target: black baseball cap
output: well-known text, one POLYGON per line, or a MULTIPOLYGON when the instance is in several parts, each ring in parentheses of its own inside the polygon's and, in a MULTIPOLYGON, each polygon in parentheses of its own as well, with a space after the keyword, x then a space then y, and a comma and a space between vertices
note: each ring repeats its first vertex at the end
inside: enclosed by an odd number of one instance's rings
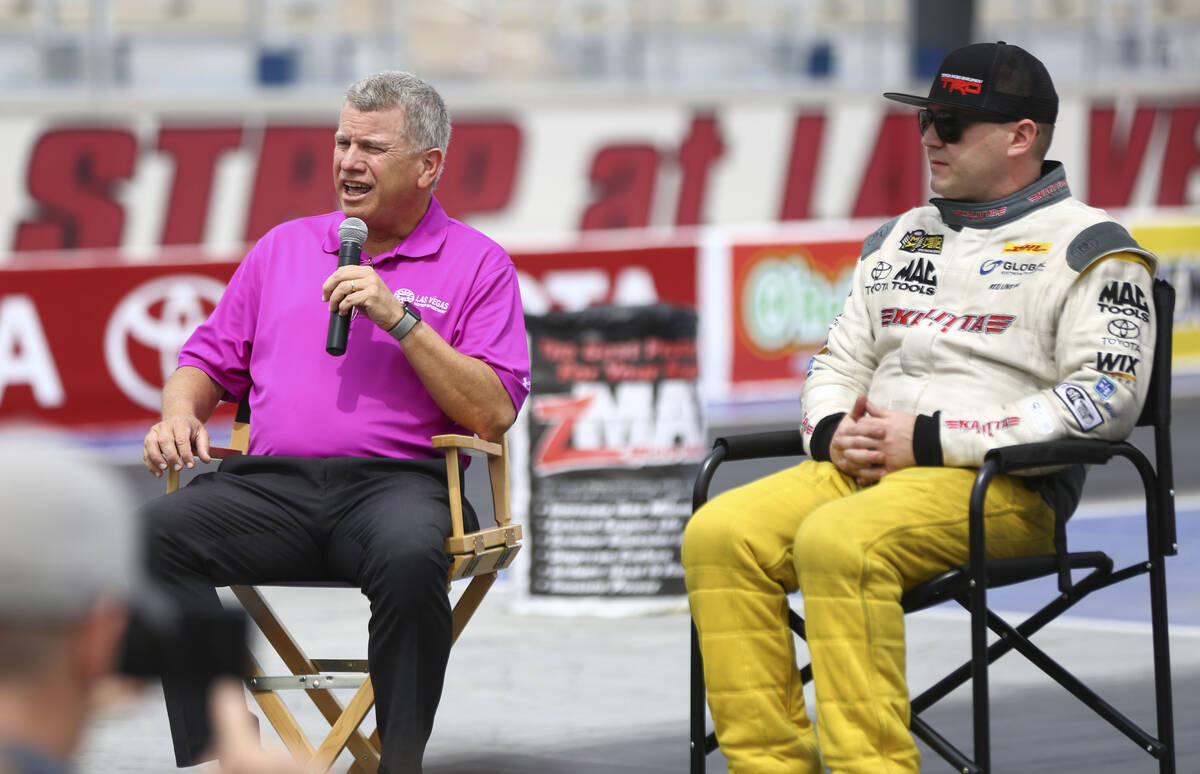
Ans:
POLYGON ((942 62, 927 97, 890 92, 882 94, 887 99, 921 107, 935 106, 962 109, 1018 119, 1027 118, 1039 123, 1054 123, 1057 117, 1058 97, 1049 74, 1042 62, 1022 48, 1001 41, 996 43, 978 43, 959 48, 949 53, 942 62))

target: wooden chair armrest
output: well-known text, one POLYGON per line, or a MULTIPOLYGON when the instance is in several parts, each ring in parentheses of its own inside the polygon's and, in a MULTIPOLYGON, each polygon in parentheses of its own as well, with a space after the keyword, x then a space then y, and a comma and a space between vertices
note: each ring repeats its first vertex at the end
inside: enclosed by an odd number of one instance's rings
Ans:
MULTIPOLYGON (((243 452, 237 449, 215 446, 210 446, 209 451, 211 459, 222 459, 243 454, 243 452)), ((168 494, 179 490, 179 471, 172 469, 167 470, 167 477, 166 490, 168 494)))
POLYGON ((453 448, 473 456, 484 456, 499 457, 503 454, 501 444, 487 441, 474 436, 451 434, 432 436, 432 444, 435 449, 446 449, 453 448))
POLYGON ((448 434, 431 437, 432 447, 445 452, 447 478, 450 498, 452 536, 447 542, 447 550, 454 553, 460 550, 464 534, 462 512, 462 491, 459 473, 459 453, 487 457, 488 469, 491 484, 494 516, 497 527, 502 529, 508 526, 510 521, 508 479, 508 464, 505 442, 495 443, 472 436, 448 434))

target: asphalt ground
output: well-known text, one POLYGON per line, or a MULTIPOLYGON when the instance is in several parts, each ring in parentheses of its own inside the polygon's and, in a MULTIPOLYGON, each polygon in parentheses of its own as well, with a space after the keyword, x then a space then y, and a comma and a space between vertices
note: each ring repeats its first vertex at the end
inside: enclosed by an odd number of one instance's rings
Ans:
MULTIPOLYGON (((444 696, 426 758, 427 774, 622 774, 687 771, 688 618, 681 601, 671 613, 615 619, 514 614, 518 598, 513 577, 502 578, 454 648, 444 696)), ((991 668, 993 757, 995 771, 1109 774, 1158 771, 1156 762, 1034 669, 1010 655, 991 668)), ((1121 710, 1153 728, 1153 701, 1146 582, 1141 579, 1107 590, 1042 631, 1034 640, 1121 710)), ((1200 400, 1176 405, 1174 451, 1178 489, 1180 554, 1167 562, 1179 772, 1200 772, 1200 553, 1200 433, 1200 400)), ((174 768, 161 693, 151 685, 141 699, 103 714, 87 738, 80 758, 83 772, 166 772, 174 768)), ((312 656, 366 657, 366 601, 352 589, 271 589, 267 595, 312 656)), ((1111 471, 1092 472, 1085 501, 1070 530, 1072 547, 1099 547, 1132 561, 1145 533, 1136 477, 1120 462, 1111 471)), ((908 617, 909 683, 916 691, 967 657, 968 621, 962 612, 943 606, 908 617)), ((941 732, 970 750, 970 693, 963 687, 925 715, 941 732)), ((1036 584, 994 592, 991 600, 998 610, 1027 611, 1054 588, 1036 584)), ((778 462, 732 465, 717 476, 715 487, 730 487, 788 463, 778 462)), ((777 418, 718 428, 709 435, 778 427, 793 420, 785 407, 777 418)), ((325 731, 312 704, 295 692, 298 719, 313 735, 325 731)), ((125 470, 146 497, 161 492, 161 484, 130 465, 125 470)), ((951 771, 934 753, 923 749, 926 771, 951 771)), ((282 667, 260 641, 254 648, 269 671, 282 667)), ((718 752, 709 758, 709 772, 727 771, 718 752)), ((102 445, 110 453, 129 454, 128 444, 102 445)), ((264 742, 279 744, 264 721, 264 742)), ((1144 446, 1147 437, 1139 432, 1134 441, 1144 446)))

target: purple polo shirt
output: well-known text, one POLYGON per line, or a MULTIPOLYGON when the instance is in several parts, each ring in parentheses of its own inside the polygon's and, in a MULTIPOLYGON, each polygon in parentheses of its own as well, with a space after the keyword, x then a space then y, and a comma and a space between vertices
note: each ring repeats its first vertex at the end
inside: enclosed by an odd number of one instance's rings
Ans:
MULTIPOLYGON (((362 314, 350 323, 346 354, 335 358, 324 350, 330 314, 320 292, 324 281, 337 268, 338 228, 345 216, 335 212, 286 222, 264 235, 239 265, 214 313, 194 332, 180 352, 179 365, 200 368, 225 389, 224 400, 239 401, 249 393, 252 421, 249 454, 309 457, 367 457, 434 458, 431 435, 471 432, 449 419, 434 402, 407 361, 399 343, 362 314)), ((518 411, 529 392, 529 361, 524 320, 515 268, 505 250, 480 232, 448 217, 435 198, 415 230, 387 255, 364 256, 395 295, 415 306, 423 318, 458 352, 486 362, 495 371, 518 411)))

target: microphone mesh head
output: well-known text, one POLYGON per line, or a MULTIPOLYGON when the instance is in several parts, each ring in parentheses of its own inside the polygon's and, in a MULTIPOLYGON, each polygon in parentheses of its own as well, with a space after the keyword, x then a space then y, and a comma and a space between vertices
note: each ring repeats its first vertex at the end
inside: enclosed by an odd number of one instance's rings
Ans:
POLYGON ((361 246, 365 243, 368 235, 368 228, 360 218, 352 217, 344 220, 340 225, 338 231, 339 240, 343 242, 349 241, 361 246))

